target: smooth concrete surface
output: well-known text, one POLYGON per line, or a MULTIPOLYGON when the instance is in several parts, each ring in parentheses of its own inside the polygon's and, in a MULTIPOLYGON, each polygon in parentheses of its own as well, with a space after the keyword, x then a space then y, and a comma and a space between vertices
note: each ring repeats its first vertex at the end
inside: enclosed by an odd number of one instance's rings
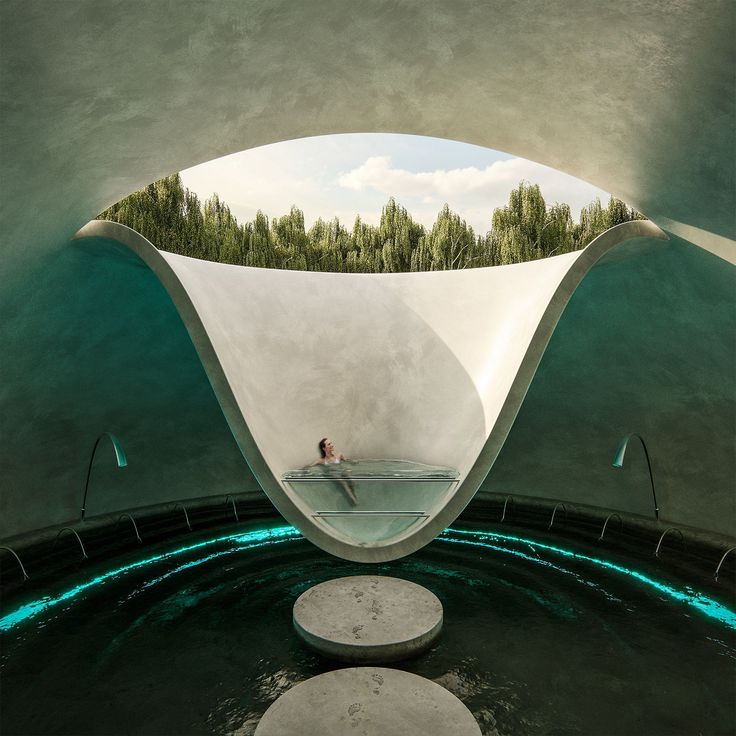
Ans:
POLYGON ((40 262, 21 300, 2 304, 0 329, 3 333, 0 390, 0 537, 7 538, 27 531, 79 520, 88 465, 96 439, 103 431, 111 431, 120 439, 128 460, 127 468, 118 469, 111 444, 101 443, 96 454, 89 482, 87 516, 205 496, 234 494, 261 490, 238 449, 195 350, 172 302, 152 272, 126 249, 73 244, 53 259, 53 266, 40 262))
POLYGON ((101 3, 91 0, 45 3, 8 0, 0 5, 0 55, 3 113, 0 123, 0 358, 3 370, 0 385, 0 537, 75 518, 90 449, 101 431, 117 431, 130 457, 126 471, 108 468, 102 453, 94 468, 91 502, 101 511, 230 491, 258 481, 246 468, 165 290, 137 264, 116 260, 109 249, 68 244, 74 232, 103 208, 158 177, 225 153, 294 137, 340 132, 391 131, 447 137, 509 151, 569 172, 619 195, 675 235, 667 248, 630 253, 619 270, 596 267, 606 295, 566 309, 572 320, 594 332, 561 336, 540 375, 489 480, 543 496, 578 495, 616 507, 640 502, 629 479, 635 464, 609 476, 601 458, 613 435, 645 426, 664 496, 663 519, 734 534, 733 273, 692 254, 688 240, 732 261, 736 228, 733 161, 736 91, 733 86, 735 5, 725 0, 636 2, 455 0, 299 3, 295 0, 178 3, 175 15, 167 4, 101 3), (604 337, 611 314, 616 340, 604 337), (544 376, 564 376, 561 387, 544 376), (601 353, 575 353, 587 345, 601 353))
POLYGON ((300 638, 310 647, 324 656, 342 661, 360 664, 393 662, 413 656, 427 649, 441 632, 443 621, 443 608, 441 602, 431 591, 413 582, 385 576, 350 576, 324 582, 310 588, 299 596, 293 607, 293 624, 300 638))
MULTIPOLYGON (((651 515, 651 491, 642 452, 632 445, 623 470, 612 470, 610 463, 621 435, 637 430, 645 437, 651 453, 663 523, 682 524, 736 537, 735 460, 733 450, 736 386, 736 348, 728 337, 736 333, 736 268, 676 238, 666 242, 644 240, 617 247, 593 267, 565 308, 501 453, 483 485, 497 492, 567 500, 651 515)), ((72 243, 49 267, 40 262, 23 300, 5 301, 0 329, 4 331, 0 464, 4 481, 0 494, 0 538, 78 519, 89 455, 99 431, 114 431, 124 445, 130 463, 124 470, 116 469, 112 449, 101 448, 91 473, 90 515, 178 500, 259 488, 237 446, 180 317, 161 283, 137 256, 107 240, 89 239, 72 243), (58 304, 64 304, 64 320, 57 317, 58 304)))
POLYGON ((278 510, 314 543, 339 556, 367 562, 398 558, 426 545, 458 516, 487 474, 507 436, 553 331, 572 293, 598 259, 625 240, 667 237, 649 221, 626 222, 600 235, 583 251, 532 262, 491 268, 408 274, 329 274, 258 269, 209 262, 161 252, 135 231, 116 223, 94 220, 77 233, 77 239, 108 238, 128 247, 149 265, 170 293, 193 340, 244 457, 278 510), (314 513, 302 496, 278 479, 284 472, 312 460, 319 438, 328 435, 349 447, 351 457, 398 457, 456 468, 462 481, 430 508, 416 510, 426 514, 420 523, 395 525, 395 534, 381 539, 343 533, 314 513))
POLYGON ((611 467, 618 442, 632 431, 640 434, 648 446, 662 525, 684 524, 736 537, 736 340, 736 269, 704 251, 674 240, 665 249, 653 244, 623 244, 602 258, 573 295, 540 364, 508 438, 481 488, 495 493, 524 495, 603 506, 655 518, 651 484, 641 443, 630 443, 622 470, 611 467), (632 268, 632 257, 641 267, 632 268))
POLYGON ((175 15, 167 3, 121 3, 73 0, 58 3, 5 0, 0 8, 3 117, 1 131, 3 247, 14 254, 2 261, 9 274, 63 247, 68 237, 107 206, 157 178, 228 153, 278 141, 329 133, 374 131, 439 136, 490 147, 558 168, 614 193, 656 221, 660 217, 733 240, 736 236, 733 159, 736 94, 734 84, 736 9, 730 0, 665 0, 606 2, 602 0, 422 0, 371 0, 365 2, 278 0, 179 0, 175 15))
POLYGON ((337 670, 320 675, 298 684, 275 701, 264 714, 255 731, 256 736, 344 736, 348 734, 360 736, 480 736, 481 731, 472 714, 461 701, 441 686, 420 676, 398 670, 378 667, 362 667, 337 670))

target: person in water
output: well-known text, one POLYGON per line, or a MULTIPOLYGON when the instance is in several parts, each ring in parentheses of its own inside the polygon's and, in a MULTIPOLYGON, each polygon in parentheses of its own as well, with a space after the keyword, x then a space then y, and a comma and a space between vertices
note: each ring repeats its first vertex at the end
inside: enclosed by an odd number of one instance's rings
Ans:
POLYGON ((334 443, 328 438, 326 437, 321 439, 318 445, 321 457, 311 463, 309 467, 317 465, 323 465, 336 464, 347 460, 344 455, 335 452, 334 443))
MULTIPOLYGON (((321 456, 306 467, 311 467, 319 465, 324 465, 324 466, 337 464, 348 460, 343 454, 335 452, 334 443, 326 437, 320 440, 318 446, 321 456)), ((340 482, 351 503, 355 506, 358 502, 352 482, 348 480, 341 480, 340 482)))

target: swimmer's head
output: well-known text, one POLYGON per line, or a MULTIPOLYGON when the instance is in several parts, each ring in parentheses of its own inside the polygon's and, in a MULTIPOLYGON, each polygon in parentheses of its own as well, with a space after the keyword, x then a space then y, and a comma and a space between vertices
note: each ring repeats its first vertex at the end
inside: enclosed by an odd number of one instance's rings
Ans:
POLYGON ((325 449, 328 443, 330 443, 331 445, 329 438, 325 437, 325 438, 321 439, 318 446, 322 458, 326 457, 326 449, 325 449))

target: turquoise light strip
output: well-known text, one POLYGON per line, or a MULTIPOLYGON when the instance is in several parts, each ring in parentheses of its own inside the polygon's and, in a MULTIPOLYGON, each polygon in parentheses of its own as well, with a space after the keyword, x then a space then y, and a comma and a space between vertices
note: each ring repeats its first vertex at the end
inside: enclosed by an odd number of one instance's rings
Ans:
MULTIPOLYGON (((674 600, 694 607, 701 613, 724 624, 730 628, 736 629, 736 613, 716 601, 701 594, 688 587, 683 591, 657 581, 639 572, 607 561, 526 538, 490 532, 486 532, 446 529, 437 541, 481 547, 516 556, 537 564, 552 566, 549 562, 538 557, 489 543, 494 540, 512 542, 548 551, 570 559, 580 560, 630 577, 652 588, 674 600)), ((6 631, 27 620, 53 607, 70 600, 92 587, 106 582, 130 571, 194 550, 229 541, 242 545, 246 549, 253 549, 280 542, 299 539, 301 535, 294 527, 284 526, 270 529, 240 533, 219 537, 183 547, 114 569, 77 586, 55 597, 48 596, 24 605, 0 619, 0 631, 6 631)), ((191 568, 223 553, 216 553, 180 566, 175 571, 191 568)))
POLYGON ((72 588, 56 597, 47 596, 24 605, 0 619, 0 631, 6 631, 50 608, 70 600, 92 587, 106 582, 130 571, 191 551, 227 541, 245 545, 249 548, 261 547, 273 542, 301 538, 300 534, 294 527, 285 526, 275 528, 228 535, 200 542, 157 555, 114 569, 72 588))
POLYGON ((572 559, 583 561, 630 577, 655 589, 676 601, 687 604, 695 608, 701 613, 722 623, 732 629, 736 629, 736 613, 718 602, 694 590, 688 586, 682 591, 660 582, 644 574, 605 560, 520 537, 495 533, 451 529, 445 531, 437 540, 483 547, 519 556, 536 563, 542 562, 540 559, 515 550, 511 550, 481 541, 474 541, 466 539, 452 539, 448 534, 471 536, 481 540, 501 540, 527 544, 572 559))

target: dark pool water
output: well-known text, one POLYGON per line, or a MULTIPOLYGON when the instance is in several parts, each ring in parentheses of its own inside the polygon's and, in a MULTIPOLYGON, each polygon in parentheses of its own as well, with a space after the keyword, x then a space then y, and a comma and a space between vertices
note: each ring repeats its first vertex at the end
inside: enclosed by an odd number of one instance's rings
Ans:
POLYGON ((6 602, 3 612, 0 731, 5 734, 252 734, 262 713, 281 694, 300 681, 340 666, 322 659, 301 647, 290 622, 293 602, 307 587, 341 575, 384 574, 412 580, 432 590, 444 604, 445 628, 434 648, 417 659, 393 665, 436 681, 458 696, 475 715, 483 734, 731 734, 735 728, 736 641, 732 606, 709 606, 670 582, 679 600, 648 571, 649 582, 591 561, 590 554, 574 556, 536 543, 531 532, 509 540, 453 532, 404 560, 371 566, 334 559, 295 535, 215 540, 214 534, 136 550, 137 555, 79 570, 48 593, 51 606, 25 609, 28 618, 13 617, 24 600, 6 602), (162 557, 141 565, 142 558, 162 557), (170 554, 186 545, 194 548, 170 554))

